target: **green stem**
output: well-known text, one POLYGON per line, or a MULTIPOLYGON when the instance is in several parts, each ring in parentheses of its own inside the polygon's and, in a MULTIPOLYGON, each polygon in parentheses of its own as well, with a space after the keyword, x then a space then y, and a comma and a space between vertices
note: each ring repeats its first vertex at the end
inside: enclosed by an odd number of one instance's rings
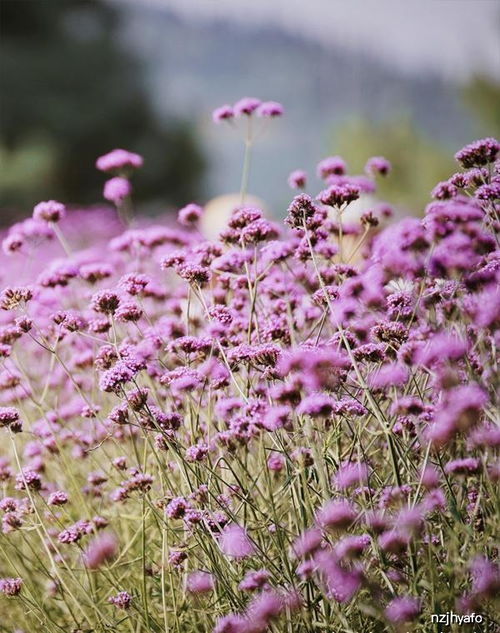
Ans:
POLYGON ((241 182, 240 193, 240 201, 243 206, 247 192, 251 160, 252 138, 252 121, 251 116, 247 116, 247 132, 245 140, 245 147, 243 167, 241 182))

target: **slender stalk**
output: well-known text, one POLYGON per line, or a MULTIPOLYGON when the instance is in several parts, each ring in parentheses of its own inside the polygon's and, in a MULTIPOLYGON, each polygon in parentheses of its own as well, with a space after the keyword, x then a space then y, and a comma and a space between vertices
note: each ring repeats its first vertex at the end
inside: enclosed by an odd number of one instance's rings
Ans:
POLYGON ((244 157, 240 190, 240 201, 242 205, 245 203, 245 199, 247 194, 251 160, 251 156, 253 140, 252 135, 252 117, 247 115, 247 125, 245 143, 244 157))

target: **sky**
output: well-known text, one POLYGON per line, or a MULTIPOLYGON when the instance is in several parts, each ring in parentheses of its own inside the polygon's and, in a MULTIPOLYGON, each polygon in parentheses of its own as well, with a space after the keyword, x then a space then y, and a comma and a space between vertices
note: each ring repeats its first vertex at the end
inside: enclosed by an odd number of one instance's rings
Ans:
POLYGON ((111 0, 115 3, 139 5, 168 9, 188 21, 226 20, 254 27, 267 24, 278 26, 284 30, 321 43, 325 46, 339 46, 365 53, 411 73, 434 72, 455 80, 465 80, 475 72, 483 72, 500 79, 500 0, 111 0))

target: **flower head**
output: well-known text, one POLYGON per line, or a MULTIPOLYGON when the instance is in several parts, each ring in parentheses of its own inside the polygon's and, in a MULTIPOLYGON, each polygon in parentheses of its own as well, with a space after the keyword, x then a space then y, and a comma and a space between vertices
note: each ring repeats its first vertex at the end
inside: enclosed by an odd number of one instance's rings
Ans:
POLYGON ((500 143, 495 138, 489 137, 487 138, 481 139, 467 145, 455 154, 455 158, 464 168, 480 167, 494 162, 500 153, 500 143))
POLYGON ((95 570, 102 566, 106 562, 112 560, 115 556, 117 552, 117 543, 116 538, 111 532, 104 532, 94 538, 89 544, 83 554, 83 561, 85 566, 89 569, 95 570))
POLYGON ((377 175, 385 176, 389 173, 391 169, 391 165, 389 161, 383 157, 379 156, 369 158, 365 166, 365 173, 372 176, 377 175))
POLYGON ((249 116, 258 109, 262 102, 259 99, 251 97, 244 97, 235 103, 233 108, 235 116, 240 116, 245 115, 249 116))
POLYGON ((21 430, 22 426, 19 413, 14 407, 0 407, 0 427, 5 427, 9 428, 14 432, 18 432, 21 430))
POLYGON ((131 185, 128 179, 118 176, 116 176, 106 181, 103 191, 103 197, 108 200, 118 205, 122 203, 124 199, 130 195, 132 191, 131 185))
POLYGON ((360 194, 360 190, 358 186, 346 183, 338 185, 336 184, 332 185, 318 194, 317 199, 323 204, 335 207, 341 207, 350 203, 358 199, 360 194))
POLYGON ((198 204, 191 203, 179 210, 178 215, 178 219, 179 223, 185 226, 190 226, 196 224, 201 217, 204 210, 198 204))
POLYGON ((33 214, 33 219, 40 221, 44 221, 48 223, 57 223, 65 217, 66 209, 63 204, 54 200, 50 200, 48 201, 39 203, 34 207, 33 214))
POLYGON ((341 157, 337 156, 331 156, 324 159, 318 163, 317 168, 317 174, 319 178, 324 179, 331 175, 343 176, 347 172, 347 167, 345 161, 341 157))
POLYGON ((7 596, 11 597, 16 596, 20 593, 22 587, 23 581, 21 578, 0 578, 0 592, 7 596))
POLYGON ((208 572, 200 570, 189 573, 186 582, 187 592, 194 594, 202 594, 212 592, 215 585, 213 576, 208 572))
POLYGON ((393 623, 404 623, 413 621, 419 614, 421 610, 421 601, 417 598, 409 596, 401 596, 392 599, 385 609, 385 614, 388 620, 393 623))
POLYGON ((108 598, 108 602, 121 609, 126 610, 130 608, 132 600, 132 596, 128 592, 122 591, 114 596, 108 598))
POLYGON ((332 500, 323 506, 318 512, 316 517, 316 521, 319 526, 331 529, 344 529, 350 526, 354 521, 356 517, 356 513, 350 503, 345 500, 332 500))
POLYGON ((226 555, 232 558, 245 558, 255 553, 255 546, 244 529, 235 523, 231 523, 224 528, 220 536, 219 544, 222 552, 226 555))
POLYGON ((227 121, 234 118, 235 113, 232 106, 226 104, 219 107, 214 110, 212 114, 212 118, 215 123, 219 123, 223 121, 227 121))
POLYGON ((96 167, 101 171, 121 171, 137 169, 143 166, 143 158, 139 155, 123 149, 115 149, 108 153, 99 157, 96 162, 96 167))
POLYGON ((257 116, 267 118, 274 118, 283 115, 284 111, 283 107, 280 103, 273 101, 267 101, 262 103, 257 107, 256 112, 257 116))
POLYGON ((305 171, 301 170, 293 170, 289 175, 287 181, 290 188, 295 189, 304 189, 306 185, 307 181, 307 175, 305 171))

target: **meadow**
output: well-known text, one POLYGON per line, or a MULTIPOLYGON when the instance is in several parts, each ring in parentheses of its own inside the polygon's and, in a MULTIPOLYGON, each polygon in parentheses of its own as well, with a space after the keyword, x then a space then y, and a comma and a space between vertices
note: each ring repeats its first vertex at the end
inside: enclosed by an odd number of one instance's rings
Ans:
POLYGON ((192 201, 178 211, 177 220, 157 222, 136 216, 133 205, 133 175, 148 159, 120 148, 96 159, 96 180, 106 174, 103 196, 116 208, 73 209, 53 200, 38 203, 30 216, 4 233, 0 301, 0 631, 11 633, 161 633, 357 633, 361 631, 437 633, 439 614, 459 614, 446 630, 499 631, 500 568, 498 563, 500 446, 498 407, 500 143, 491 137, 476 141, 456 152, 457 172, 435 186, 422 217, 392 221, 390 205, 380 203, 364 211, 357 222, 346 221, 349 206, 375 192, 379 179, 392 177, 387 159, 368 156, 364 175, 349 175, 343 158, 332 156, 318 162, 316 177, 298 169, 289 176, 290 202, 284 221, 271 220, 262 210, 246 204, 252 145, 258 129, 284 114, 280 104, 247 98, 215 110, 213 123, 241 130, 245 151, 240 198, 218 240, 206 240, 201 229, 204 207, 192 201))

